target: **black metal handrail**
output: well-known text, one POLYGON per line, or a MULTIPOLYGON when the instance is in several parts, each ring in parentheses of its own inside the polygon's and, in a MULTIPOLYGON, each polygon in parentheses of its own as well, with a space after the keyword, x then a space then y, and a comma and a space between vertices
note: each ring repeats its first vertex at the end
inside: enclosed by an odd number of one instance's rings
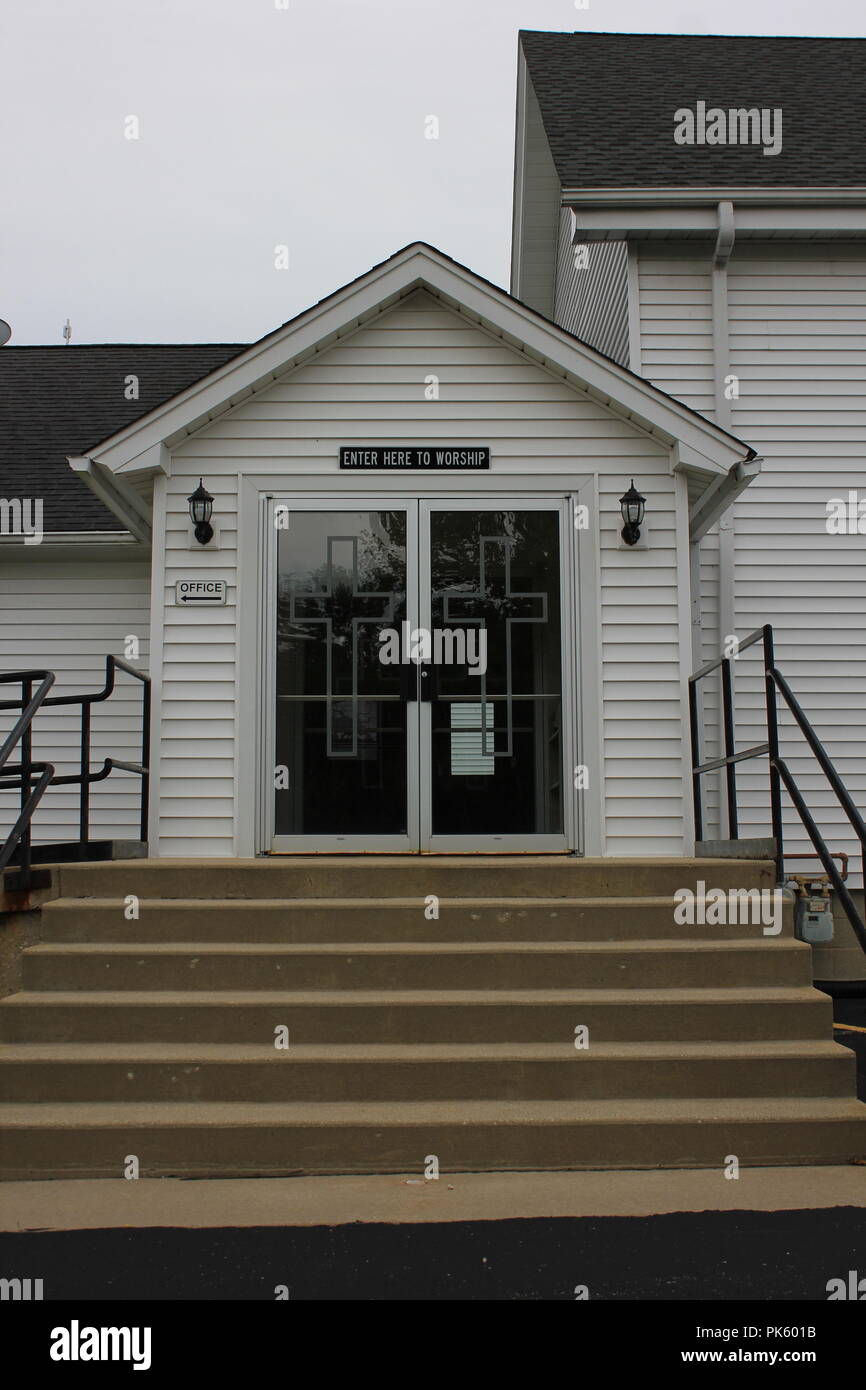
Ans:
POLYGON ((785 677, 775 664, 773 627, 767 623, 737 644, 737 654, 762 641, 768 741, 736 752, 731 657, 722 657, 707 664, 689 678, 689 708, 691 739, 693 792, 696 838, 703 839, 702 776, 711 771, 725 768, 729 839, 739 840, 739 820, 737 806, 736 766, 739 762, 768 755, 771 815, 778 883, 784 882, 783 823, 781 789, 784 785, 846 913, 862 949, 866 952, 866 926, 785 760, 780 756, 777 693, 782 697, 815 756, 860 843, 864 884, 866 888, 866 824, 785 677), (717 669, 721 672, 725 756, 701 762, 698 683, 717 669))
POLYGON ((146 842, 149 807, 149 761, 151 694, 151 678, 122 659, 108 654, 103 689, 93 693, 53 696, 48 694, 55 681, 55 673, 44 670, 24 670, 0 673, 0 685, 21 683, 21 699, 0 700, 0 710, 21 710, 19 716, 0 748, 0 790, 20 789, 20 812, 0 852, 0 873, 18 850, 22 884, 29 880, 32 861, 31 833, 33 816, 48 786, 75 785, 80 786, 78 851, 82 858, 90 837, 90 788, 93 783, 104 780, 115 770, 125 771, 141 776, 140 821, 140 839, 146 842), (142 682, 142 718, 141 761, 137 763, 108 757, 98 770, 91 770, 91 707, 108 699, 114 691, 118 670, 142 682), (43 707, 77 705, 81 706, 79 773, 58 775, 53 764, 32 761, 32 733, 35 716, 43 707), (20 741, 20 762, 10 765, 9 758, 20 741))

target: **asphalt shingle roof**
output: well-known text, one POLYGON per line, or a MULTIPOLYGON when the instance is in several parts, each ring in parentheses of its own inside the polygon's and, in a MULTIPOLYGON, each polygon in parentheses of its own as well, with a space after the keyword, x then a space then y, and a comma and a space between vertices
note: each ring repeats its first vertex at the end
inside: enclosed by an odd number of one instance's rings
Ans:
POLYGON ((246 347, 240 344, 160 345, 71 345, 0 347, 0 495, 6 498, 42 498, 44 531, 118 531, 122 524, 89 490, 68 466, 67 455, 81 454, 222 365, 246 347), (126 400, 124 392, 125 379, 132 374, 139 378, 139 400, 126 400))
POLYGON ((520 38, 560 181, 566 187, 866 186, 866 148, 862 130, 866 105, 866 39, 521 32, 520 38), (710 108, 782 108, 782 149, 777 155, 765 156, 760 145, 677 145, 673 138, 675 110, 694 108, 700 99, 710 108))

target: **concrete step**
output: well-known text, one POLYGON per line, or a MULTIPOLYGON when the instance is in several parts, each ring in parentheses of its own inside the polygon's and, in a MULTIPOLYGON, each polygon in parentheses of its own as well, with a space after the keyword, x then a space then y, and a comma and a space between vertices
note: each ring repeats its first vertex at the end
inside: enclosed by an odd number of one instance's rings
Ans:
POLYGON ((295 990, 561 989, 576 988, 690 988, 712 981, 714 986, 811 985, 811 951, 803 942, 781 938, 744 941, 677 942, 644 940, 613 943, 443 942, 438 941, 307 945, 239 942, 210 946, 196 941, 154 945, 144 941, 37 945, 26 950, 23 960, 23 989, 32 991, 161 990, 227 991, 288 988, 295 990))
POLYGON ((802 1039, 832 1038, 831 999, 810 987, 760 987, 742 988, 649 989, 447 990, 234 991, 230 994, 202 991, 23 991, 0 1001, 0 1039, 7 1041, 154 1041, 271 1042, 276 1028, 287 1027, 295 1043, 392 1042, 561 1042, 573 1040, 576 1026, 589 1027, 591 1041, 802 1039))
MULTIPOLYGON (((203 941, 213 944, 226 941, 305 943, 428 941, 435 935, 436 941, 608 941, 662 939, 699 942, 715 939, 765 939, 761 921, 731 924, 680 925, 674 922, 674 899, 669 896, 528 898, 439 897, 439 918, 432 923, 425 915, 423 895, 362 898, 238 899, 141 898, 138 919, 125 918, 125 898, 58 898, 43 907, 44 935, 50 941, 83 942, 146 940, 150 942, 203 941)), ((786 906, 782 936, 791 934, 792 911, 786 906)))
POLYGON ((95 1101, 339 1101, 484 1099, 499 1100, 714 1097, 803 1096, 853 1096, 856 1061, 853 1052, 832 1042, 773 1041, 764 1042, 598 1043, 578 1052, 570 1042, 539 1044, 392 1044, 294 1045, 282 1052, 267 1044, 94 1043, 6 1044, 0 1051, 0 1101, 29 1103, 95 1101))
POLYGON ((672 858, 615 860, 550 855, 478 856, 373 856, 275 856, 258 859, 195 859, 133 860, 91 864, 70 864, 57 867, 60 896, 227 899, 374 898, 443 896, 448 897, 514 898, 672 895, 678 888, 695 888, 699 881, 717 888, 774 887, 775 867, 768 861, 672 858))
POLYGON ((229 1177, 329 1173, 423 1173, 431 1155, 436 1156, 443 1179, 450 1172, 604 1168, 713 1167, 721 1172, 734 1154, 742 1165, 841 1164, 866 1156, 866 1108, 856 1101, 819 1097, 791 1100, 762 1097, 753 1099, 522 1101, 474 1100, 435 1102, 308 1103, 114 1102, 0 1106, 0 1177, 9 1180, 121 1176, 132 1154, 138 1158, 141 1176, 229 1177))

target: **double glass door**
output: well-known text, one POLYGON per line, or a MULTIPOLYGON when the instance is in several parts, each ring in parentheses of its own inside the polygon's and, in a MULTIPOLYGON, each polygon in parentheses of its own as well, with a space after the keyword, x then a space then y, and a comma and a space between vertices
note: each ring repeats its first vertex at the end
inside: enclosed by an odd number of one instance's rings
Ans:
POLYGON ((370 498, 351 502, 273 501, 271 515, 276 555, 272 637, 276 645, 274 702, 271 709, 273 764, 272 848, 276 850, 561 850, 569 847, 565 819, 569 747, 563 721, 565 656, 562 584, 566 508, 557 501, 452 499, 428 501, 370 498))

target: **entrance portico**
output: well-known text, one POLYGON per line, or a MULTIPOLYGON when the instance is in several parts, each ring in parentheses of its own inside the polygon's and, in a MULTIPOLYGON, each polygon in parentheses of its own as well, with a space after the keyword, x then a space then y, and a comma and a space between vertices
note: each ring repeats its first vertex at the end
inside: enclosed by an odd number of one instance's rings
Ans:
POLYGON ((418 243, 395 255, 73 463, 81 475, 132 510, 152 495, 153 559, 151 638, 154 712, 151 854, 168 857, 325 852, 531 852, 626 856, 691 853, 693 846, 685 687, 693 668, 690 545, 748 482, 757 467, 746 445, 436 251, 418 243), (633 479, 647 504, 640 544, 625 541, 619 502, 633 479), (213 539, 198 543, 188 509, 200 478, 213 498, 213 539), (403 624, 429 635, 430 655, 396 664, 388 658, 403 624), (184 583, 215 584, 213 604, 181 602, 184 583))

